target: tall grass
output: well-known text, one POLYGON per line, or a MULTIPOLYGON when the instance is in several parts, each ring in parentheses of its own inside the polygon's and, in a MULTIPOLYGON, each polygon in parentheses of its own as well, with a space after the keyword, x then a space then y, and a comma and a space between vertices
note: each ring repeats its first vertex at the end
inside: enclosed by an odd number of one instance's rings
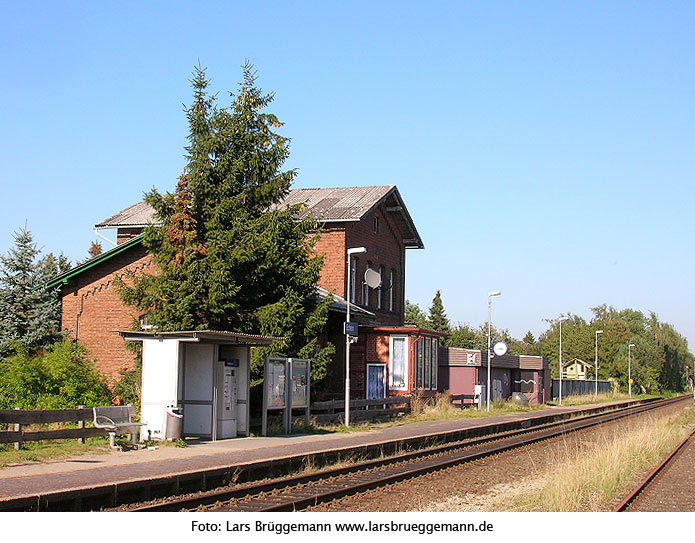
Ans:
MULTIPOLYGON (((623 401, 631 399, 627 393, 613 392, 609 393, 603 393, 596 395, 592 394, 580 395, 569 395, 564 397, 562 402, 564 407, 571 406, 619 401, 623 401)), ((633 395, 632 399, 637 399, 651 397, 647 395, 633 395)))
POLYGON ((639 474, 650 470, 687 435, 689 426, 695 421, 695 410, 690 408, 675 420, 671 417, 654 418, 624 425, 617 434, 604 434, 599 443, 581 449, 567 450, 552 463, 553 467, 545 475, 546 485, 539 490, 532 491, 522 497, 513 499, 501 505, 500 510, 515 511, 554 511, 563 512, 586 511, 606 511, 634 484, 639 474))

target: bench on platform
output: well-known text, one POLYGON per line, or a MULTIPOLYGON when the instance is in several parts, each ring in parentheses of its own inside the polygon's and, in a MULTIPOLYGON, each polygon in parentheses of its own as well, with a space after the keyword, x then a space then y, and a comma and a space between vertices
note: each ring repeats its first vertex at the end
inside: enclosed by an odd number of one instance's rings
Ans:
POLYGON ((95 428, 105 429, 109 434, 109 442, 111 447, 115 449, 115 438, 116 434, 130 434, 134 446, 137 442, 137 430, 145 424, 133 420, 136 416, 136 408, 132 405, 116 406, 93 407, 93 420, 95 428))

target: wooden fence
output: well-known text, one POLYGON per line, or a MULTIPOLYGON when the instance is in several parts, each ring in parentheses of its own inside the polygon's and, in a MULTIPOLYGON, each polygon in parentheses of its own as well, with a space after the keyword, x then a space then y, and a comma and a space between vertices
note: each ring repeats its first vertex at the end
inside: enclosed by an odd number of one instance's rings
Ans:
MULTIPOLYGON (((402 415, 410 412, 410 396, 395 396, 393 397, 368 400, 350 400, 350 421, 361 421, 402 415)), ((341 424, 344 420, 345 400, 340 400, 314 402, 311 406, 311 417, 315 419, 318 424, 341 424)))
POLYGON ((11 429, 0 431, 0 443, 14 443, 16 449, 20 449, 23 442, 63 439, 77 439, 81 443, 85 438, 108 435, 106 430, 92 427, 85 427, 85 422, 93 420, 93 408, 80 408, 72 409, 40 410, 23 410, 19 409, 7 410, 0 410, 0 428, 8 427, 11 429), (33 427, 58 423, 77 423, 77 428, 44 429, 33 427))

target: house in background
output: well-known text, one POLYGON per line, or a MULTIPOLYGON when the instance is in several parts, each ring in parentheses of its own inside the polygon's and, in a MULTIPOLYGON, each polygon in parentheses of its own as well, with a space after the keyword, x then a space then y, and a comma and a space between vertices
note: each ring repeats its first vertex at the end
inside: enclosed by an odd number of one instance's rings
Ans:
POLYGON ((564 365, 563 372, 563 379, 578 380, 586 380, 590 378, 590 369, 594 366, 578 358, 574 358, 570 363, 564 365))
MULTIPOLYGON (((384 337, 385 330, 389 330, 389 353, 410 353, 412 339, 407 347, 399 337, 413 337, 410 329, 402 330, 404 319, 406 250, 424 248, 422 241, 396 186, 369 186, 364 187, 301 189, 292 190, 280 205, 302 204, 301 217, 308 215, 320 222, 321 235, 314 250, 325 258, 317 288, 318 296, 333 296, 331 312, 324 340, 336 344, 336 358, 326 383, 332 390, 341 390, 344 379, 344 338, 342 327, 347 304, 351 304, 352 320, 360 324, 360 339, 371 345, 369 337, 384 337), (370 289, 363 280, 367 268, 379 272, 383 281, 377 289, 370 289), (366 247, 367 253, 353 256, 348 267, 346 252, 350 247, 366 247), (350 280, 350 301, 345 300, 350 280), (381 331, 365 333, 372 329, 381 331)), ((53 279, 50 286, 59 287, 62 304, 62 327, 97 358, 97 368, 110 379, 118 379, 120 370, 133 368, 133 357, 116 331, 131 329, 136 322, 145 330, 148 324, 134 308, 124 305, 114 284, 114 277, 121 274, 128 268, 137 274, 158 272, 142 243, 142 232, 154 219, 153 210, 144 202, 139 202, 95 225, 96 230, 114 229, 117 246, 53 279)), ((366 345, 362 352, 355 348, 350 378, 366 384, 367 365, 370 356, 366 345)), ((396 372, 408 371, 408 388, 417 384, 412 355, 395 354, 396 372)), ((372 363, 385 365, 381 370, 392 383, 394 378, 390 369, 394 356, 382 354, 382 358, 372 363)), ((363 397, 367 392, 365 385, 355 388, 355 394, 363 397)), ((423 367, 423 385, 427 383, 423 367)))

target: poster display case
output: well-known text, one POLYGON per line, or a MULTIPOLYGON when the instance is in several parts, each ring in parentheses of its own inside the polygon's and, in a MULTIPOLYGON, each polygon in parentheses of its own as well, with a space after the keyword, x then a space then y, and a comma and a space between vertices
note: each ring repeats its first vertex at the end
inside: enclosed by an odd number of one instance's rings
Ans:
POLYGON ((262 436, 267 436, 267 428, 268 412, 281 410, 284 430, 286 434, 291 433, 291 418, 293 409, 305 409, 305 423, 309 424, 310 404, 310 360, 287 358, 269 357, 265 359, 264 370, 263 397, 262 430, 262 436))

